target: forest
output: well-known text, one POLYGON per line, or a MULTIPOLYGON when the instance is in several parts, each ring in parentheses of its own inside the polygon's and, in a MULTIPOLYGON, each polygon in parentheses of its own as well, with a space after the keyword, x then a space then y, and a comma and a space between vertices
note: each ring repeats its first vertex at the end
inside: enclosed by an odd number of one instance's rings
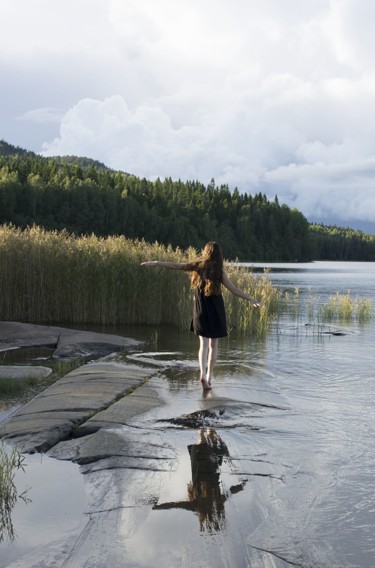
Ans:
POLYGON ((9 224, 22 228, 37 225, 47 230, 65 230, 76 235, 96 235, 100 237, 123 235, 131 239, 142 239, 184 249, 191 246, 199 249, 208 240, 220 241, 226 259, 245 261, 277 261, 292 262, 316 260, 375 260, 375 237, 353 229, 310 224, 301 212, 279 203, 278 198, 270 200, 260 192, 253 195, 232 190, 226 185, 217 186, 213 179, 207 186, 198 181, 185 181, 168 179, 151 181, 125 172, 112 170, 96 160, 72 156, 45 158, 0 140, 0 224, 9 224))

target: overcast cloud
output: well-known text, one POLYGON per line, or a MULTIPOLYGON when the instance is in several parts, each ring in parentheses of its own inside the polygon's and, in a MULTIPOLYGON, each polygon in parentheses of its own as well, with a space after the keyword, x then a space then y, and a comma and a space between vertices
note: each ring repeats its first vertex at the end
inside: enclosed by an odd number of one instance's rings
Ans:
POLYGON ((367 0, 157 0, 0 0, 0 69, 2 80, 2 101, 0 112, 0 138, 46 155, 78 154, 101 160, 108 166, 148 178, 198 179, 206 184, 214 177, 217 184, 225 183, 251 193, 260 191, 298 208, 311 220, 361 226, 375 221, 374 173, 375 169, 375 33, 375 1, 367 0))

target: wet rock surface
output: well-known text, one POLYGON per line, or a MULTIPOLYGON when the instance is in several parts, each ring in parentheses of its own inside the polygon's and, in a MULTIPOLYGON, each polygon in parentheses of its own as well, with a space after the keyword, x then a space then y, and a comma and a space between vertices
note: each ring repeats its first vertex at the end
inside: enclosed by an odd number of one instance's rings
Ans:
MULTIPOLYGON (((187 535, 193 531, 190 522, 200 519, 201 531, 220 532, 226 521, 225 508, 245 496, 245 487, 249 480, 266 479, 281 481, 282 473, 276 465, 261 459, 256 464, 256 471, 232 460, 225 441, 216 432, 215 428, 239 428, 249 432, 260 429, 249 421, 249 414, 283 411, 273 394, 250 401, 236 400, 225 390, 204 398, 198 385, 194 386, 194 395, 180 407, 168 400, 165 376, 160 375, 161 361, 144 361, 136 363, 131 355, 120 362, 111 357, 87 364, 72 371, 16 412, 1 426, 0 435, 24 452, 45 452, 50 457, 77 463, 84 478, 87 506, 85 514, 75 536, 69 535, 26 554, 8 566, 12 568, 70 567, 99 568, 106 566, 117 568, 138 565, 134 558, 138 553, 127 548, 126 543, 144 550, 147 530, 157 533, 160 528, 148 529, 148 523, 162 524, 168 519, 165 530, 173 540, 175 512, 187 515, 187 535), (183 454, 191 461, 191 480, 188 484, 188 496, 174 497, 167 488, 176 475, 183 454), (193 445, 194 429, 200 432, 198 441, 193 445), (180 412, 186 405, 194 407, 188 412, 180 412)), ((151 559, 158 555, 153 541, 151 559)), ((185 522, 181 532, 186 533, 185 522)))
POLYGON ((221 408, 216 411, 207 409, 201 411, 197 411, 178 417, 168 418, 164 419, 160 419, 159 422, 165 422, 176 425, 194 429, 203 427, 209 424, 216 423, 219 417, 225 413, 225 408, 221 408))
POLYGON ((79 464, 87 486, 88 510, 76 535, 67 537, 34 550, 8 566, 20 568, 59 566, 111 566, 115 567, 122 565, 116 549, 113 553, 107 549, 110 541, 118 538, 118 518, 128 498, 128 485, 124 486, 124 471, 129 472, 131 478, 134 472, 141 472, 141 477, 153 472, 170 472, 176 454, 165 443, 159 434, 151 438, 138 435, 137 431, 126 426, 135 417, 163 404, 157 384, 151 385, 155 369, 148 367, 102 360, 75 369, 18 410, 1 425, 0 436, 3 440, 14 445, 23 453, 41 452, 60 460, 69 460, 79 464))
POLYGON ((153 370, 129 365, 125 366, 114 362, 95 362, 75 369, 14 413, 0 428, 0 436, 14 444, 23 452, 46 452, 62 440, 95 432, 101 428, 117 424, 116 418, 122 423, 130 417, 159 402, 150 390, 142 396, 138 394, 131 397, 130 402, 120 402, 123 398, 145 382, 152 374, 153 370))
POLYGON ((107 355, 120 350, 139 347, 140 342, 133 339, 115 335, 70 329, 61 327, 38 325, 16 322, 0 322, 0 351, 5 351, 25 347, 47 347, 55 349, 53 357, 58 358, 87 357, 93 354, 98 357, 107 355))

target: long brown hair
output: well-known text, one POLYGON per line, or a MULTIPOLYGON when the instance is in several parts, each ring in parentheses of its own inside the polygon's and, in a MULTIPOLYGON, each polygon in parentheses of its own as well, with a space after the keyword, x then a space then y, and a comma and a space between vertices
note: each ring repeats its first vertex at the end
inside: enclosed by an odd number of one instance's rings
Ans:
POLYGON ((202 256, 194 263, 193 262, 194 268, 191 277, 191 285, 193 289, 202 288, 205 296, 218 295, 221 293, 221 288, 223 269, 223 256, 221 248, 219 244, 213 241, 209 241, 205 246, 202 252, 202 256))

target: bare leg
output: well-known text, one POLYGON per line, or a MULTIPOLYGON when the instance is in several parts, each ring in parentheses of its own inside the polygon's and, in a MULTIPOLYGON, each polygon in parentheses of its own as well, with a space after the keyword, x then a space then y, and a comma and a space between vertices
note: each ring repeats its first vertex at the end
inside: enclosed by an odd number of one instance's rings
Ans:
POLYGON ((200 379, 204 381, 206 380, 206 375, 207 359, 208 355, 209 339, 201 336, 199 336, 200 342, 200 346, 198 355, 200 370, 200 379))
POLYGON ((207 381, 208 385, 211 385, 211 380, 213 372, 214 367, 217 359, 218 347, 218 338, 210 338, 209 341, 208 361, 207 370, 207 381))
POLYGON ((199 336, 200 342, 199 354, 198 354, 200 370, 200 382, 205 390, 209 386, 206 380, 206 372, 207 362, 209 347, 209 339, 205 337, 199 336))

